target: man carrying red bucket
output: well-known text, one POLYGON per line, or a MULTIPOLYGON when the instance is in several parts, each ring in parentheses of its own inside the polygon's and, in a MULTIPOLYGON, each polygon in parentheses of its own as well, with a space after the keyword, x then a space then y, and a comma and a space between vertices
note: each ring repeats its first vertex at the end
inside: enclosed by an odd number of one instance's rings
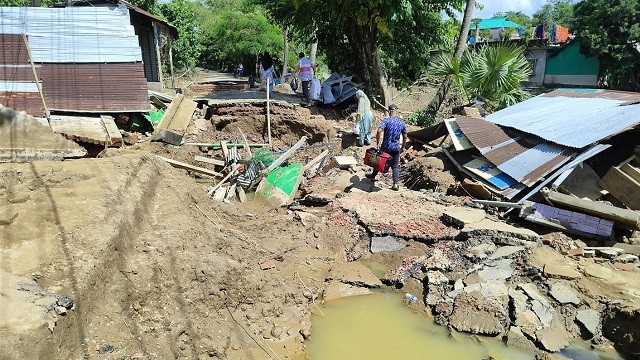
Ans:
POLYGON ((390 166, 392 170, 393 185, 391 189, 397 191, 399 188, 400 154, 405 150, 408 139, 406 126, 403 120, 397 116, 398 107, 394 104, 389 106, 389 116, 381 121, 376 134, 376 148, 371 148, 366 151, 364 163, 373 167, 373 173, 365 175, 368 179, 374 181, 378 172, 386 172, 390 166), (402 142, 399 141, 402 136, 402 142))

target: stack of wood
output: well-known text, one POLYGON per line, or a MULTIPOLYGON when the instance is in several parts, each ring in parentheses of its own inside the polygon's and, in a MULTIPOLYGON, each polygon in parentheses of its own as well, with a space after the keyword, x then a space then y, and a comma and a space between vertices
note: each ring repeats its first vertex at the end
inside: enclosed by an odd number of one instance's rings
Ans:
POLYGON ((636 156, 632 156, 619 165, 611 168, 599 183, 600 186, 629 208, 635 210, 640 210, 640 163, 636 156))

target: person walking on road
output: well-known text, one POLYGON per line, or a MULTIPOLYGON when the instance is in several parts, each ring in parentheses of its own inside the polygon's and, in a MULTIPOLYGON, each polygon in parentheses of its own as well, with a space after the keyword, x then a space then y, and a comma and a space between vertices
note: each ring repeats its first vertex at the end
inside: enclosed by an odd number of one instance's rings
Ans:
MULTIPOLYGON (((397 191, 399 188, 400 154, 405 150, 408 139, 406 126, 403 120, 397 116, 398 107, 394 104, 389 105, 389 116, 381 121, 376 134, 376 147, 382 151, 390 155, 390 166, 392 169, 392 175, 393 183, 392 190, 397 191), (399 141, 402 136, 402 142, 399 141)), ((372 173, 365 176, 374 182, 378 172, 375 167, 372 173)))
POLYGON ((304 53, 300 51, 298 65, 296 71, 299 76, 302 83, 302 87, 304 100, 307 105, 310 105, 310 84, 313 78, 316 66, 309 58, 305 57, 304 53))

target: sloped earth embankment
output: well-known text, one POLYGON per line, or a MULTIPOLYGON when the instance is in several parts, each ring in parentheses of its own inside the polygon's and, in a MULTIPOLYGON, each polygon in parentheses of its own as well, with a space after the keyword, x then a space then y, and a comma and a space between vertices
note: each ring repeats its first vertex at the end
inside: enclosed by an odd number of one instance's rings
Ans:
POLYGON ((309 333, 312 301, 318 297, 321 284, 314 279, 328 270, 327 261, 343 261, 346 238, 340 228, 318 223, 307 227, 293 220, 293 216, 228 205, 213 205, 202 188, 190 178, 151 155, 127 155, 103 159, 86 159, 68 162, 2 165, 2 213, 11 214, 2 226, 2 271, 18 278, 12 285, 3 282, 2 296, 3 316, 16 319, 0 323, 3 336, 0 340, 1 358, 36 358, 63 359, 100 356, 105 353, 118 358, 265 358, 271 352, 303 357, 304 349, 302 342, 309 333), (269 261, 273 263, 270 270, 261 270, 260 264, 269 261))

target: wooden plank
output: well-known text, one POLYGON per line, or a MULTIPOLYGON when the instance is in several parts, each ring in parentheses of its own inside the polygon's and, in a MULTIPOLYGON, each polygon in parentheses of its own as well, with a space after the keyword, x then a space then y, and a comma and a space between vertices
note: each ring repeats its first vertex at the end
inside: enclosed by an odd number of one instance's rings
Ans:
POLYGON ((247 201, 247 198, 244 190, 241 186, 237 186, 237 188, 236 188, 239 201, 242 203, 247 201))
POLYGON ((631 165, 627 163, 619 167, 622 172, 623 172, 633 179, 638 182, 640 182, 640 169, 631 165))
POLYGON ((635 210, 640 210, 640 183, 620 169, 612 167, 607 173, 599 184, 602 187, 623 203, 628 207, 635 210))
POLYGON ((218 189, 229 179, 235 174, 238 169, 239 168, 237 164, 234 164, 232 169, 219 183, 214 186, 210 187, 208 191, 209 195, 212 196, 216 191, 218 189))
POLYGON ((156 127, 154 134, 159 134, 161 130, 166 129, 174 116, 180 104, 184 98, 184 94, 178 94, 171 102, 169 106, 165 112, 161 120, 156 127))
POLYGON ((197 107, 197 103, 184 97, 171 121, 168 125, 167 130, 181 133, 185 132, 197 107))
POLYGON ((277 159, 266 169, 262 172, 265 174, 269 173, 282 164, 282 163, 295 154, 296 151, 305 144, 307 140, 307 136, 302 136, 300 140, 284 153, 277 159))
POLYGON ((580 199, 573 196, 563 194, 544 188, 541 193, 549 203, 553 205, 559 205, 580 211, 587 214, 614 221, 614 224, 620 227, 634 229, 640 229, 640 212, 632 210, 620 208, 589 200, 580 199))
POLYGON ((225 162, 221 160, 209 158, 201 156, 196 155, 195 157, 194 155, 194 160, 214 165, 221 166, 225 166, 225 162))
POLYGON ((115 145, 119 146, 123 144, 123 139, 121 134, 115 122, 113 117, 109 116, 102 115, 100 118, 109 138, 110 144, 108 145, 115 145))
POLYGON ((171 159, 160 156, 157 156, 161 159, 167 162, 173 166, 179 168, 187 170, 214 177, 222 177, 223 175, 217 172, 208 169, 195 166, 186 163, 171 159))
POLYGON ((329 151, 328 150, 324 150, 322 153, 310 161, 305 165, 303 167, 302 172, 304 173, 316 164, 323 160, 329 153, 329 151))
POLYGON ((225 141, 220 141, 220 146, 222 150, 225 161, 227 164, 229 161, 229 150, 227 146, 227 142, 225 141))

